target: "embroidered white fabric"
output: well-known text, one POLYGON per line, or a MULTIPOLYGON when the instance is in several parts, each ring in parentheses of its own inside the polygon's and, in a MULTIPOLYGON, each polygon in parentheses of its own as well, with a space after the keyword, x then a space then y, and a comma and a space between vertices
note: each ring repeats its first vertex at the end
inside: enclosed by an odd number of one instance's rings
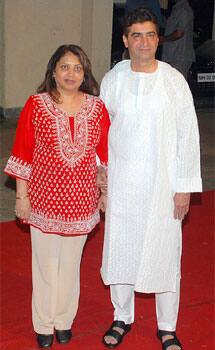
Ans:
POLYGON ((168 64, 158 61, 158 67, 155 73, 150 74, 132 72, 130 66, 130 60, 119 62, 104 78, 101 87, 101 95, 111 116, 112 121, 109 133, 108 196, 108 203, 106 215, 103 259, 101 273, 105 284, 114 284, 121 283, 134 284, 136 291, 145 292, 153 292, 176 291, 176 277, 180 274, 181 240, 181 222, 173 217, 174 206, 173 197, 175 192, 196 192, 202 189, 200 170, 200 159, 198 125, 191 94, 187 84, 182 75, 168 64))
POLYGON ((61 232, 62 235, 85 234, 86 234, 92 231, 92 230, 100 220, 99 210, 95 210, 97 211, 88 219, 86 218, 82 220, 78 221, 65 221, 59 214, 59 216, 55 218, 51 218, 47 216, 42 212, 41 213, 34 211, 32 211, 29 219, 29 224, 39 228, 42 231, 48 233, 52 233, 61 232))
POLYGON ((5 168, 5 172, 18 177, 24 180, 28 181, 30 177, 32 169, 32 167, 29 163, 25 162, 18 158, 14 156, 11 156, 9 159, 5 168))

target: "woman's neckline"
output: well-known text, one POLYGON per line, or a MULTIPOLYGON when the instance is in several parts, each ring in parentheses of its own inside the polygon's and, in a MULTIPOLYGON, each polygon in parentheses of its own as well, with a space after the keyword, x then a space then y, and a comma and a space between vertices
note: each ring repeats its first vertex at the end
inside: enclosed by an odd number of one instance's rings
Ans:
POLYGON ((59 103, 58 105, 54 100, 52 100, 55 107, 55 109, 56 109, 62 114, 68 117, 72 117, 75 118, 82 110, 86 102, 87 98, 87 94, 85 93, 83 93, 83 96, 82 101, 80 107, 78 111, 74 112, 70 111, 72 112, 67 111, 60 107, 59 103))

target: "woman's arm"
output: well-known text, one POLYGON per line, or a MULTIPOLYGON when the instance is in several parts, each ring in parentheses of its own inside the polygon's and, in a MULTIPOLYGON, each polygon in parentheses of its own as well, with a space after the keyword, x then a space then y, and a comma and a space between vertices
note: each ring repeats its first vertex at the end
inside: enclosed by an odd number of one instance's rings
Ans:
POLYGON ((31 208, 30 202, 27 189, 27 181, 17 178, 16 181, 16 199, 15 210, 16 216, 20 219, 24 220, 24 221, 28 220, 29 216, 30 216, 31 208))

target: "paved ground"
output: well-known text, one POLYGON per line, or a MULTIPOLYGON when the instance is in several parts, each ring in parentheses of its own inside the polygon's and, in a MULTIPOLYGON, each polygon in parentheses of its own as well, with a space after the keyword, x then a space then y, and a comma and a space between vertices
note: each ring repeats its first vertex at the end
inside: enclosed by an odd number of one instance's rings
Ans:
MULTIPOLYGON (((1 139, 1 153, 0 158, 1 162, 0 169, 0 221, 7 221, 14 220, 15 186, 15 181, 7 177, 3 172, 6 163, 10 153, 15 133, 17 123, 17 119, 12 117, 0 122, 1 130, 0 141, 1 139)), ((214 140, 215 132, 215 117, 213 108, 201 107, 197 109, 197 114, 199 123, 201 142, 201 157, 203 185, 204 191, 212 189, 215 189, 215 144, 214 140)))

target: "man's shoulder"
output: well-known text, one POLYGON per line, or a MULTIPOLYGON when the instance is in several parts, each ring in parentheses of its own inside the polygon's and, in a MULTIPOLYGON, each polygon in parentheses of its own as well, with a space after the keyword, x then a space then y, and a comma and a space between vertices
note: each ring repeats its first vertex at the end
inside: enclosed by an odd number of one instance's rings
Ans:
POLYGON ((193 15, 193 11, 191 7, 187 1, 185 1, 179 6, 178 7, 176 11, 176 16, 179 18, 181 18, 185 16, 185 17, 189 17, 193 15))
POLYGON ((164 87, 165 85, 167 91, 171 91, 171 96, 179 97, 179 98, 184 96, 184 92, 189 90, 189 88, 186 80, 181 72, 180 72, 169 64, 165 62, 160 61, 159 65, 161 73, 162 78, 164 81, 164 87), (172 94, 173 91, 173 96, 172 94))
POLYGON ((111 70, 106 73, 103 79, 112 79, 114 76, 115 80, 119 74, 120 76, 122 72, 123 73, 129 70, 130 64, 130 60, 124 60, 119 62, 111 69, 111 70))
POLYGON ((159 66, 161 70, 161 71, 166 78, 170 77, 169 78, 173 81, 176 79, 182 81, 184 80, 184 78, 182 74, 176 69, 169 64, 165 62, 161 61, 159 61, 159 66))
POLYGON ((130 59, 127 59, 123 60, 117 63, 112 69, 112 70, 119 71, 124 71, 129 69, 130 67, 130 59))

